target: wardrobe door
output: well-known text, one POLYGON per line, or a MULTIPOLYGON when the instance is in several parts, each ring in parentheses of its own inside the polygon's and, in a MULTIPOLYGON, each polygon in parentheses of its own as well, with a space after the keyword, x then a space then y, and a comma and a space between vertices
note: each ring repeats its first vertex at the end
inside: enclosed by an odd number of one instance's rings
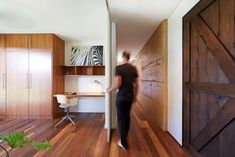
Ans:
POLYGON ((41 116, 39 117, 45 116, 45 118, 48 118, 51 114, 51 88, 52 84, 51 83, 52 65, 51 52, 47 51, 30 51, 29 54, 29 82, 29 115, 30 117, 34 117, 41 116))
POLYGON ((8 51, 6 52, 7 58, 7 116, 9 116, 15 118, 28 118, 28 88, 29 84, 28 79, 28 51, 8 51))
POLYGON ((0 82, 0 117, 3 116, 5 116, 6 112, 6 68, 5 63, 6 65, 5 58, 6 60, 5 53, 5 52, 0 50, 0 77, 1 75, 0 82))

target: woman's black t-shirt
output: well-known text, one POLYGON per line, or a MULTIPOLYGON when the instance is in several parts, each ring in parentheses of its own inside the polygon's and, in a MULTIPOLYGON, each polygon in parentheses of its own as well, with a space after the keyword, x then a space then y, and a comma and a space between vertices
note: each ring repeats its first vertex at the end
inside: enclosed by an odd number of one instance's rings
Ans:
POLYGON ((117 96, 117 99, 119 99, 127 101, 132 101, 134 97, 134 89, 133 84, 135 80, 138 76, 136 68, 132 65, 128 63, 127 63, 120 65, 116 67, 115 72, 115 76, 121 76, 122 80, 121 86, 119 88, 117 96))

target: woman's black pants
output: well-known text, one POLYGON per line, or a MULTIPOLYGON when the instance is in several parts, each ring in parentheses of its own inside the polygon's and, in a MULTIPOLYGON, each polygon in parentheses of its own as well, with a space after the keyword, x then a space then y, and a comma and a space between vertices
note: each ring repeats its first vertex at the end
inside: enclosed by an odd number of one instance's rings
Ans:
POLYGON ((128 100, 123 100, 119 98, 118 97, 116 101, 117 113, 117 117, 118 123, 119 133, 121 140, 121 142, 124 147, 126 147, 128 146, 127 141, 127 137, 130 126, 130 113, 131 109, 132 101, 128 100))

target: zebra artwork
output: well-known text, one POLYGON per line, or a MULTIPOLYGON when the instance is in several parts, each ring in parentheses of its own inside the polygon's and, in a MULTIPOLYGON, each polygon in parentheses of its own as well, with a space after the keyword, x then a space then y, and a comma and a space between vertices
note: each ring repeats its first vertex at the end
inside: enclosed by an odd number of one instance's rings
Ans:
POLYGON ((72 47, 71 50, 71 65, 103 65, 103 46, 81 46, 77 47, 72 47))

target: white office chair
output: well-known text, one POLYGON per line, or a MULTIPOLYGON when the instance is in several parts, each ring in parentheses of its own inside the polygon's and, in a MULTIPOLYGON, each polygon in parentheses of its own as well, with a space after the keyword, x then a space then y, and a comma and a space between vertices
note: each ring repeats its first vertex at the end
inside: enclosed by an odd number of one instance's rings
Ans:
POLYGON ((70 115, 69 108, 78 104, 77 103, 78 98, 76 97, 72 98, 68 98, 64 95, 58 94, 56 96, 57 100, 60 105, 59 106, 60 108, 64 108, 66 112, 66 116, 65 116, 54 126, 56 127, 65 120, 70 120, 75 127, 75 123, 72 118, 72 117, 77 118, 77 116, 70 115))

